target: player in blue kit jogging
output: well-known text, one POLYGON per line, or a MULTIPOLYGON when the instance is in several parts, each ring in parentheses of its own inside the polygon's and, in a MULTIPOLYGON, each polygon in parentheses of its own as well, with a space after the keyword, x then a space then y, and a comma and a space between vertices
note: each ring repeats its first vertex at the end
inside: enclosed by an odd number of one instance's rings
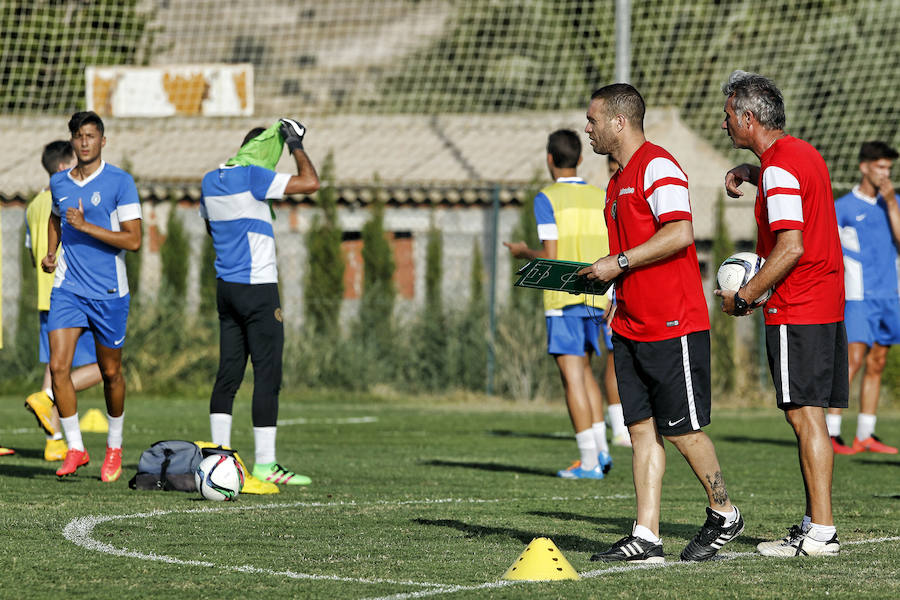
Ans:
POLYGON ((874 435, 881 380, 890 346, 900 343, 900 297, 898 293, 897 261, 900 244, 900 209, 890 176, 893 162, 899 153, 884 142, 870 141, 862 144, 859 155, 860 183, 847 194, 836 200, 835 205, 844 259, 845 302, 845 324, 848 338, 849 378, 851 382, 864 365, 860 396, 860 410, 855 438, 851 446, 845 445, 840 435, 842 417, 840 408, 829 408, 826 420, 834 451, 838 454, 853 454, 864 451, 897 455, 898 449, 883 443, 874 435))
POLYGON ((256 128, 248 133, 237 156, 203 177, 200 213, 206 222, 216 254, 217 301, 220 329, 220 357, 218 370, 210 401, 210 424, 213 443, 230 447, 233 400, 243 378, 248 356, 252 359, 254 374, 252 413, 255 448, 254 478, 278 484, 309 485, 310 479, 284 468, 276 460, 276 428, 281 381, 284 334, 279 294, 272 212, 267 202, 292 194, 310 194, 319 189, 319 176, 301 144, 306 131, 299 122, 289 119, 282 119, 268 129, 256 128), (286 143, 297 167, 297 176, 273 171, 282 152, 282 143, 286 143))
POLYGON ((101 154, 106 142, 103 122, 95 112, 85 111, 74 114, 68 124, 78 163, 72 169, 54 174, 50 181, 52 206, 48 229, 47 254, 42 260, 42 269, 55 274, 48 318, 52 388, 68 448, 63 465, 55 472, 59 476, 71 475, 90 460, 82 440, 77 411, 77 399, 71 376, 71 367, 78 338, 88 328, 95 338, 97 358, 103 380, 109 425, 106 454, 101 470, 101 481, 112 482, 120 477, 124 414, 125 382, 121 368, 130 298, 125 265, 125 250, 137 251, 142 243, 141 206, 133 178, 125 171, 102 160, 101 154))

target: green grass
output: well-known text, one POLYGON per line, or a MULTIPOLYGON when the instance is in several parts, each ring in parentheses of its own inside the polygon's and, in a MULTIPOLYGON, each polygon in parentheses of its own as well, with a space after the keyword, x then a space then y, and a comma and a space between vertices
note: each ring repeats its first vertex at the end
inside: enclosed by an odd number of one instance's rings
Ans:
MULTIPOLYGON (((669 445, 661 527, 668 567, 609 571, 588 560, 591 553, 614 542, 630 528, 635 513, 629 449, 613 448, 614 468, 604 481, 563 481, 552 475, 575 457, 575 445, 563 405, 516 404, 483 398, 390 397, 362 394, 309 392, 283 394, 280 419, 295 423, 279 427, 279 461, 314 478, 313 485, 272 496, 241 496, 236 504, 205 502, 196 494, 130 491, 127 486, 141 451, 157 440, 208 438, 207 399, 132 395, 127 400, 123 479, 110 485, 98 482, 105 435, 84 434, 93 462, 76 476, 57 482, 54 465, 42 461, 43 438, 17 396, 0 399, 0 443, 17 449, 17 456, 0 458, 0 528, 4 539, 0 593, 3 598, 371 598, 420 593, 433 598, 824 598, 900 598, 899 540, 876 542, 872 539, 900 536, 900 458, 872 455, 836 457, 834 511, 843 546, 840 558, 771 560, 752 553, 757 542, 778 537, 802 516, 803 499, 795 446, 788 426, 777 409, 716 410, 710 427, 731 495, 746 517, 746 533, 726 547, 728 559, 704 564, 678 564, 678 554, 703 521, 704 494, 686 464, 669 445), (495 584, 534 537, 549 536, 583 578, 578 582, 495 584), (64 536, 69 529, 82 535, 80 546, 64 536)), ((247 390, 237 399, 233 444, 252 464, 253 448, 247 390)), ((889 412, 879 417, 879 433, 888 441, 900 441, 900 414, 889 412)), ((97 391, 83 396, 81 409, 103 406, 97 391)), ((847 432, 856 425, 851 413, 844 419, 847 432)))

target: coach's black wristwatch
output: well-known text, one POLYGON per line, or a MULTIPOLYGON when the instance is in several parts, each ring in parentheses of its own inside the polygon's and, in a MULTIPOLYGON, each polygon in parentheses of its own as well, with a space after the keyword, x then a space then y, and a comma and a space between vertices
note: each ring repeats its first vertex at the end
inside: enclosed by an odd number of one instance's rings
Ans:
POLYGON ((749 305, 747 301, 740 297, 736 291, 733 299, 734 301, 735 313, 744 313, 749 309, 749 305))
POLYGON ((623 271, 627 271, 629 268, 629 263, 628 259, 624 253, 625 252, 618 253, 617 260, 618 265, 623 271))

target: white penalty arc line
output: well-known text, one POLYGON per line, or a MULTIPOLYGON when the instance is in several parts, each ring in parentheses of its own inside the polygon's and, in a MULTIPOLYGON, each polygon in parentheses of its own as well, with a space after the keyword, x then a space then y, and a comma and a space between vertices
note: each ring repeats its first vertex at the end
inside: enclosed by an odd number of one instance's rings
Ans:
MULTIPOLYGON (((227 569, 237 572, 262 574, 295 579, 335 581, 374 584, 386 584, 424 587, 450 592, 455 591, 456 585, 410 581, 400 581, 376 578, 356 578, 272 570, 246 565, 218 565, 209 561, 181 559, 151 552, 141 552, 118 547, 96 540, 93 536, 94 529, 102 523, 119 520, 152 518, 173 514, 202 513, 214 513, 231 511, 284 508, 316 508, 370 506, 387 506, 496 503, 508 501, 499 499, 474 499, 444 498, 398 501, 346 502, 308 502, 274 503, 244 506, 208 507, 183 510, 160 510, 122 515, 91 515, 74 519, 63 528, 63 536, 74 544, 89 550, 117 556, 180 565, 227 569)), ((609 499, 620 495, 608 496, 589 496, 582 499, 609 499)), ((565 498, 555 497, 551 500, 569 500, 565 498)))

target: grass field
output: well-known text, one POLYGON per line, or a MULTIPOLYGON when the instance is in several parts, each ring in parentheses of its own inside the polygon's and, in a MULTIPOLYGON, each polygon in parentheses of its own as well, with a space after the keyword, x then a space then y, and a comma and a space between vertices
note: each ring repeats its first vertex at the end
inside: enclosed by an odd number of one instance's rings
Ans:
MULTIPOLYGON (((208 503, 195 494, 130 491, 127 486, 142 450, 156 440, 208 438, 207 398, 129 396, 127 403, 123 478, 112 485, 98 481, 106 435, 84 434, 93 463, 68 480, 56 481, 55 466, 42 460, 43 438, 17 396, 0 399, 0 443, 17 449, 17 456, 0 458, 0 529, 4 534, 0 598, 542 598, 899 598, 900 589, 900 458, 868 454, 836 457, 835 515, 843 547, 839 558, 777 560, 754 554, 757 542, 780 536, 802 516, 803 500, 793 435, 777 409, 715 410, 709 433, 715 440, 730 493, 746 517, 746 531, 709 564, 682 564, 677 557, 704 519, 704 494, 683 460, 669 445, 661 529, 667 561, 661 568, 603 567, 588 560, 592 552, 606 547, 629 530, 635 512, 629 449, 613 448, 614 468, 604 481, 562 481, 553 475, 575 457, 574 442, 564 406, 523 405, 482 398, 391 397, 313 392, 282 395, 278 444, 280 462, 312 477, 314 485, 269 496, 241 496, 236 503, 208 503), (549 536, 582 577, 579 581, 536 583, 499 581, 501 576, 534 537, 549 536)), ((233 444, 250 463, 253 453, 248 398, 243 390, 236 404, 233 444)), ((900 442, 900 415, 891 411, 879 417, 879 433, 888 441, 900 442)), ((103 405, 97 392, 84 396, 80 410, 103 405)), ((847 433, 855 426, 855 414, 844 418, 847 433)))

